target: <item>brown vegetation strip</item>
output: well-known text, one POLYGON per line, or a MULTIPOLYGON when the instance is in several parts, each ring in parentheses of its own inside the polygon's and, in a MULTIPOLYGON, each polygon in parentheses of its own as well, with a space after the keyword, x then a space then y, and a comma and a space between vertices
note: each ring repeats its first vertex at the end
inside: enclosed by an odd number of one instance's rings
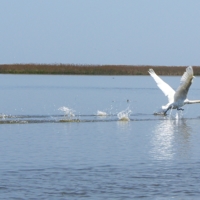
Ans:
MULTIPOLYGON (((148 75, 148 71, 151 67, 155 70, 158 75, 176 75, 180 76, 184 73, 185 69, 188 66, 156 66, 140 65, 142 66, 130 65, 85 65, 65 64, 4 64, 0 65, 0 73, 3 74, 55 74, 78 75, 148 75)), ((200 73, 200 66, 194 66, 193 68, 194 70, 194 74, 199 77, 200 73)))

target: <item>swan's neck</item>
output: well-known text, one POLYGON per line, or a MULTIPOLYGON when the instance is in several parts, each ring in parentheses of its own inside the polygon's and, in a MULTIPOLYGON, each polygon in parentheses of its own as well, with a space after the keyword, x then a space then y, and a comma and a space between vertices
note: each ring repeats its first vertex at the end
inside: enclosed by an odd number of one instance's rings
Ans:
POLYGON ((191 104, 200 103, 200 100, 190 100, 186 99, 184 102, 184 104, 191 104))

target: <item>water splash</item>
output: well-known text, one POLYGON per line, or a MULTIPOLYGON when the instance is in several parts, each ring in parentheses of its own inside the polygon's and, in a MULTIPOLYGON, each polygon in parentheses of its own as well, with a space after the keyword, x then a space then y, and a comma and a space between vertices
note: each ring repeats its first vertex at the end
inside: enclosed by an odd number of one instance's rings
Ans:
POLYGON ((120 121, 129 121, 130 119, 129 118, 132 111, 128 108, 127 109, 118 113, 117 116, 120 121))
POLYGON ((160 108, 152 114, 157 115, 164 115, 164 111, 166 111, 161 108, 160 108))
POLYGON ((107 116, 107 113, 102 111, 97 110, 99 111, 97 111, 97 116, 107 116))
POLYGON ((8 116, 4 114, 0 114, 0 118, 3 119, 4 119, 8 116))
POLYGON ((67 107, 63 107, 65 106, 61 107, 57 110, 63 111, 65 114, 65 116, 70 117, 74 117, 75 116, 74 112, 76 112, 74 110, 67 107))
POLYGON ((178 120, 183 118, 183 111, 181 110, 179 111, 177 111, 176 114, 175 119, 178 120))
POLYGON ((171 108, 169 111, 169 118, 171 118, 172 117, 172 113, 173 109, 171 108))
POLYGON ((173 109, 170 109, 169 114, 167 118, 170 119, 175 120, 173 119, 178 120, 179 120, 183 118, 183 111, 181 110, 176 110, 176 112, 177 113, 173 114, 173 109))

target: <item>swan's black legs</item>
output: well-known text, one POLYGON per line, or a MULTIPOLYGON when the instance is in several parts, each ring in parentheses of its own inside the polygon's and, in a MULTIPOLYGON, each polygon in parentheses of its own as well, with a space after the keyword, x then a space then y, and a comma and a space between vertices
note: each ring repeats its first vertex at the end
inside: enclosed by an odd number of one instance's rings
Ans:
MULTIPOLYGON (((163 114, 166 115, 167 111, 172 108, 171 107, 170 105, 165 111, 163 114)), ((177 110, 185 111, 184 110, 183 108, 177 108, 177 110)))
POLYGON ((172 108, 171 107, 170 105, 164 113, 165 116, 167 112, 167 111, 172 108))
POLYGON ((182 108, 177 108, 177 110, 180 110, 184 111, 184 109, 182 108))

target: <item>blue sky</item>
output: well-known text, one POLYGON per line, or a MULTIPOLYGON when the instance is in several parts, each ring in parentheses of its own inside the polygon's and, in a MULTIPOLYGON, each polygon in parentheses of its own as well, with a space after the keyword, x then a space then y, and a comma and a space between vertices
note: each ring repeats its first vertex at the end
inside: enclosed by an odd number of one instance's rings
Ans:
POLYGON ((62 63, 85 64, 111 64, 140 65, 200 65, 200 0, 150 0, 60 0, 2 0, 0 8, 0 64, 9 63, 62 63))

